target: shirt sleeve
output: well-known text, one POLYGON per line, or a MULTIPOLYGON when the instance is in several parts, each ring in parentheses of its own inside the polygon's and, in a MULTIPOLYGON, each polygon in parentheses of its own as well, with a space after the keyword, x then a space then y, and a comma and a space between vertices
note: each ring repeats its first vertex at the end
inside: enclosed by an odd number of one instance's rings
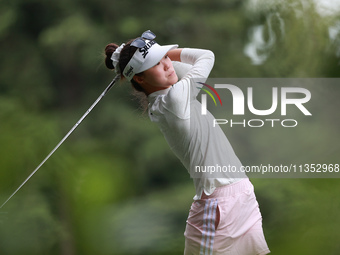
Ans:
POLYGON ((197 49, 187 49, 187 48, 182 50, 181 57, 181 62, 189 64, 193 66, 193 67, 188 74, 187 72, 187 78, 207 78, 209 75, 213 67, 215 58, 213 52, 209 50, 197 49))
POLYGON ((182 50, 181 57, 181 62, 191 65, 191 68, 186 73, 182 79, 172 86, 168 93, 163 100, 164 104, 164 108, 171 112, 180 118, 186 119, 190 117, 190 101, 195 100, 200 90, 201 85, 194 80, 198 80, 201 82, 205 82, 209 75, 212 69, 214 62, 214 56, 213 52, 209 50, 197 49, 192 49, 186 48, 182 50))
POLYGON ((176 73, 179 79, 180 80, 185 77, 185 75, 189 72, 192 67, 192 65, 185 63, 177 61, 173 61, 172 63, 176 73))

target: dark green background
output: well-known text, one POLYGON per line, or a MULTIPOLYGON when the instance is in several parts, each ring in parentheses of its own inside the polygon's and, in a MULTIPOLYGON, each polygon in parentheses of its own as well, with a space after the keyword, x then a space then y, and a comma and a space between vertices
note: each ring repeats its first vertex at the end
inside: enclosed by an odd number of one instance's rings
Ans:
MULTIPOLYGON (((210 77, 257 78, 275 77, 280 78, 339 77, 340 35, 329 37, 329 31, 339 31, 340 13, 326 16, 319 15, 311 1, 258 1, 257 5, 237 0, 176 0, 119 1, 105 0, 68 1, 26 0, 2 0, 0 5, 0 198, 3 202, 38 165, 95 100, 115 75, 104 66, 103 48, 110 42, 122 43, 150 28, 155 33, 160 44, 178 43, 182 47, 210 48, 215 54, 216 62, 210 77), (244 53, 251 48, 256 57, 251 58, 244 53)), ((160 132, 138 108, 138 103, 131 95, 130 85, 123 83, 113 88, 76 131, 19 192, 2 208, 0 216, 0 254, 12 255, 25 254, 101 255, 114 254, 183 254, 185 222, 194 192, 192 181, 186 171, 170 150, 160 132)), ((265 235, 273 254, 316 255, 322 254, 335 255, 340 253, 340 236, 339 203, 340 179, 264 179, 254 178, 253 182, 262 213, 265 235)), ((321 157, 309 158, 306 151, 294 152, 294 157, 300 155, 315 163, 339 163, 339 151, 328 154, 322 153, 331 141, 338 144, 339 108, 334 103, 339 94, 337 87, 333 90, 320 90, 324 98, 330 98, 329 103, 320 105, 329 115, 323 118, 334 120, 326 125, 320 121, 299 131, 294 140, 321 157)), ((277 164, 284 160, 275 153, 278 147, 289 154, 294 145, 286 134, 276 129, 268 136, 264 133, 256 135, 241 129, 229 131, 228 136, 242 162, 253 164, 277 157, 277 164)))

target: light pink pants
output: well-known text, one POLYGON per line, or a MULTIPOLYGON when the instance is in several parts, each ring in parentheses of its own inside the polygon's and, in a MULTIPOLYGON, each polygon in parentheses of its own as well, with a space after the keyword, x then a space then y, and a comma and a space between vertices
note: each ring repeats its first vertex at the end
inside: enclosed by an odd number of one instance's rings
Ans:
POLYGON ((262 226, 262 218, 254 192, 254 188, 249 179, 244 179, 235 183, 218 188, 209 196, 203 194, 201 199, 194 201, 191 207, 187 221, 185 233, 185 255, 264 255, 270 253, 268 246, 264 237, 262 226))

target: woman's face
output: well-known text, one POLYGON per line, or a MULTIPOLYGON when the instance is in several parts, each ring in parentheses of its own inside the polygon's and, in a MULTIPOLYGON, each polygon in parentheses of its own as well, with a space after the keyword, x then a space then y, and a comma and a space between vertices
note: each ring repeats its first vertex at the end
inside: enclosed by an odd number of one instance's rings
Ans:
POLYGON ((152 93, 156 91, 165 89, 171 86, 177 82, 178 78, 171 61, 167 54, 160 61, 160 62, 151 68, 143 72, 142 76, 135 76, 136 80, 144 89, 148 94, 152 93))

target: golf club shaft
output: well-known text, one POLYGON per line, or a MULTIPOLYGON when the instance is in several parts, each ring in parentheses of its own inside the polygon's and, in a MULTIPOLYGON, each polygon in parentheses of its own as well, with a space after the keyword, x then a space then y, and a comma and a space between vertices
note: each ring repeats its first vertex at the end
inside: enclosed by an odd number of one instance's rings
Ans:
POLYGON ((79 120, 64 137, 56 146, 47 156, 37 167, 26 179, 10 196, 0 207, 0 209, 20 190, 27 182, 39 169, 51 156, 60 146, 69 136, 79 125, 91 111, 106 94, 118 80, 120 76, 121 75, 116 75, 116 76, 112 81, 97 99, 79 120))

